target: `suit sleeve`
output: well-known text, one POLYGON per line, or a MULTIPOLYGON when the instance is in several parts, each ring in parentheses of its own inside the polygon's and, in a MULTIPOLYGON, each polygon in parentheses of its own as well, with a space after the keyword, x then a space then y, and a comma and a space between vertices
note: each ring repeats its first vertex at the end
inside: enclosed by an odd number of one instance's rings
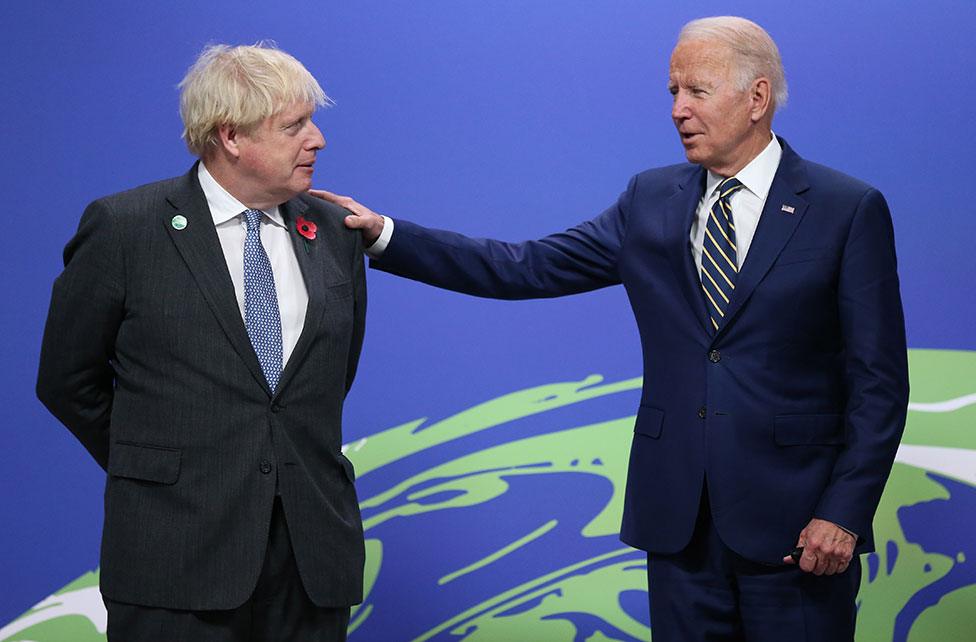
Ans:
POLYGON ((36 391, 39 399, 79 440, 103 469, 108 466, 109 428, 114 386, 113 360, 115 340, 124 312, 124 268, 119 233, 107 204, 96 201, 86 209, 76 234, 64 250, 64 271, 55 281, 42 344, 36 391))
POLYGON ((615 204, 593 219, 570 229, 538 240, 514 243, 488 239, 474 239, 452 232, 428 229, 403 220, 396 220, 393 236, 382 257, 371 262, 371 267, 439 287, 481 297, 504 299, 548 298, 583 292, 620 283, 618 260, 626 229, 626 216, 634 195, 636 179, 632 179, 628 189, 615 204))
POLYGON ((862 537, 870 533, 873 517, 892 466, 905 424, 908 402, 909 384, 905 327, 897 273, 893 230, 888 206, 880 193, 872 189, 863 196, 853 220, 844 252, 838 288, 839 314, 844 341, 847 390, 846 418, 846 444, 835 465, 830 482, 818 505, 815 515, 838 524, 862 537))
POLYGON ((361 234, 356 233, 352 235, 355 240, 355 248, 352 254, 353 258, 352 275, 354 298, 353 327, 347 366, 346 389, 347 394, 353 383, 357 370, 365 333, 367 294, 362 242, 361 234))

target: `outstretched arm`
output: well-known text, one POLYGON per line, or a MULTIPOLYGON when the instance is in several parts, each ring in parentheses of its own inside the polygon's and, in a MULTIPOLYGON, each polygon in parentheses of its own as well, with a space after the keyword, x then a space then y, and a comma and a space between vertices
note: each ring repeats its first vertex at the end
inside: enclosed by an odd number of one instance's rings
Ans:
POLYGON ((342 206, 350 212, 345 221, 348 227, 361 230, 367 246, 386 236, 391 228, 395 230, 380 258, 374 248, 372 267, 439 287, 483 297, 509 299, 546 298, 582 292, 619 283, 618 260, 625 233, 627 213, 633 192, 633 180, 631 186, 617 202, 597 217, 568 230, 538 240, 512 243, 489 239, 474 239, 452 232, 425 228, 407 221, 387 219, 352 199, 320 190, 313 190, 309 193, 342 206))

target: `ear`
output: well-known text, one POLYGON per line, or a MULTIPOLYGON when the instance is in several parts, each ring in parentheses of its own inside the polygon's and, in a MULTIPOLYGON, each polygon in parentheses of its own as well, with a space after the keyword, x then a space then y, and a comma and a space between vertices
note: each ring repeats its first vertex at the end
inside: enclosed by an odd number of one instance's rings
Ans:
POLYGON ((239 142, 240 132, 236 127, 229 125, 219 125, 218 130, 219 142, 220 146, 226 153, 235 158, 240 156, 239 142))
POLYGON ((750 118, 752 122, 759 122, 771 111, 772 101, 770 84, 768 79, 764 77, 760 77, 753 81, 750 90, 750 118))

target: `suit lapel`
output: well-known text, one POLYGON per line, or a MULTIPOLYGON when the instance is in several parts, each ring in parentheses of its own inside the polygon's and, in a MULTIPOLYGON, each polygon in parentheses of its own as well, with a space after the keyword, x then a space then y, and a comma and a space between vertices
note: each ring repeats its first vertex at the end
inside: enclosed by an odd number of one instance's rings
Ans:
POLYGON ((809 188, 802 160, 788 146, 784 140, 780 139, 783 151, 779 167, 770 188, 755 234, 744 263, 737 277, 735 290, 716 337, 720 336, 734 320, 794 233, 807 211, 808 202, 799 195, 809 188), (793 211, 783 210, 785 205, 793 211))
POLYGON ((697 273, 691 248, 690 233, 692 222, 702 196, 705 174, 703 169, 697 168, 686 182, 677 184, 675 194, 665 203, 666 211, 665 229, 670 262, 680 287, 702 329, 711 335, 711 331, 706 323, 706 312, 700 280, 697 273))
POLYGON ((179 187, 166 198, 173 208, 163 216, 161 221, 188 268, 227 337, 254 377, 267 389, 267 384, 245 328, 233 285, 208 205, 197 177, 197 165, 195 164, 179 187), (175 229, 172 219, 179 214, 186 219, 185 229, 175 229))
POLYGON ((289 233, 308 294, 308 303, 302 331, 279 381, 278 391, 282 391, 301 364, 313 339, 318 333, 325 306, 325 273, 321 252, 328 252, 328 239, 322 224, 310 218, 312 223, 317 223, 316 237, 308 240, 299 233, 296 220, 307 212, 308 205, 296 197, 282 205, 280 209, 289 233))

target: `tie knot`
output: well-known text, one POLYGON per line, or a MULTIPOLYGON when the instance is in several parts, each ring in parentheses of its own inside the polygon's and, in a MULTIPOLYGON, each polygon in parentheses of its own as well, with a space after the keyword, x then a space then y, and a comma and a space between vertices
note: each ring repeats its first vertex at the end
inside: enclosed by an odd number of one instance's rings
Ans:
POLYGON ((261 217, 263 213, 260 210, 248 209, 243 212, 248 230, 258 229, 260 223, 261 217))
POLYGON ((730 177, 721 182, 719 186, 719 190, 720 198, 728 198, 735 192, 744 187, 744 186, 736 177, 730 177))

